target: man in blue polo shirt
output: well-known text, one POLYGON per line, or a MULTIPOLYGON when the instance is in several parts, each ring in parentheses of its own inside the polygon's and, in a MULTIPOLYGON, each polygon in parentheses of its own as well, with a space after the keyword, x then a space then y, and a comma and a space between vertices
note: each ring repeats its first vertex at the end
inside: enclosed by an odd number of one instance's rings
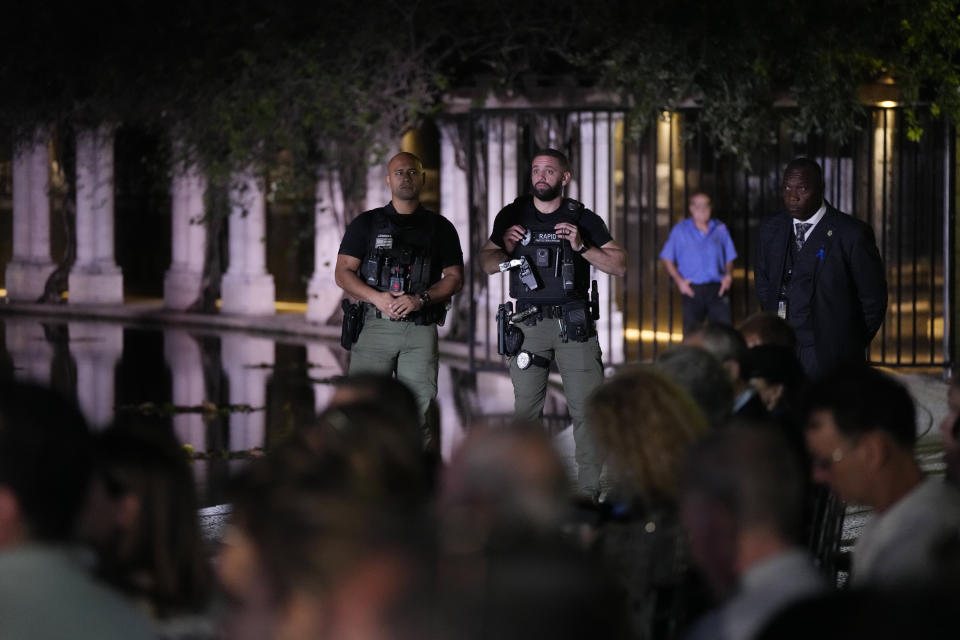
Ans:
POLYGON ((675 225, 659 256, 682 296, 683 329, 685 334, 703 323, 705 318, 713 323, 730 325, 732 319, 728 293, 732 283, 732 266, 737 254, 728 230, 722 222, 711 219, 712 208, 710 196, 702 192, 697 192, 690 197, 689 204, 690 217, 675 225))

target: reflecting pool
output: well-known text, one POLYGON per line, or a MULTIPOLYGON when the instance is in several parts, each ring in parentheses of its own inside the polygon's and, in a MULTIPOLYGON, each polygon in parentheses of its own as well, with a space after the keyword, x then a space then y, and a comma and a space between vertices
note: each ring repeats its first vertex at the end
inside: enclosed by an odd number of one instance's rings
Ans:
MULTIPOLYGON (((331 379, 345 374, 349 355, 336 342, 319 339, 275 338, 235 331, 190 330, 174 327, 158 329, 101 321, 80 321, 20 316, 0 316, 0 375, 50 385, 76 401, 95 430, 116 420, 137 418, 172 427, 179 440, 193 452, 193 467, 202 507, 214 510, 225 501, 224 491, 229 474, 286 437, 300 424, 311 421, 326 406, 333 391, 331 379)), ((471 424, 482 418, 488 421, 508 420, 513 408, 512 388, 505 370, 470 372, 463 360, 441 358, 438 399, 441 419, 441 452, 447 461, 471 424)), ((558 417, 548 422, 562 457, 572 465, 572 437, 561 392, 552 388, 544 413, 558 417)))

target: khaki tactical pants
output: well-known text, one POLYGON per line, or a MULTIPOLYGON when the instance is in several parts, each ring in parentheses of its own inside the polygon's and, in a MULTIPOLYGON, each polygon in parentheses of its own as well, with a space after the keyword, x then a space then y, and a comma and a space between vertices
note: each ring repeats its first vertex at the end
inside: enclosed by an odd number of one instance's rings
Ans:
POLYGON ((369 373, 396 373, 396 378, 408 386, 415 395, 423 423, 430 403, 436 398, 439 356, 437 328, 435 324, 419 326, 412 322, 390 320, 386 318, 376 318, 375 313, 369 312, 358 340, 352 347, 348 374, 369 373))
MULTIPOLYGON (((587 398, 594 389, 602 383, 604 377, 599 343, 596 335, 585 342, 563 342, 559 337, 558 321, 545 318, 534 326, 518 325, 524 334, 523 349, 557 362, 561 377, 568 409, 572 419, 576 461, 578 468, 578 488, 583 494, 593 496, 599 489, 599 481, 603 460, 584 418, 587 398)), ((519 420, 540 421, 546 396, 549 370, 534 364, 524 371, 517 368, 515 357, 510 359, 510 373, 515 395, 515 414, 519 420)))

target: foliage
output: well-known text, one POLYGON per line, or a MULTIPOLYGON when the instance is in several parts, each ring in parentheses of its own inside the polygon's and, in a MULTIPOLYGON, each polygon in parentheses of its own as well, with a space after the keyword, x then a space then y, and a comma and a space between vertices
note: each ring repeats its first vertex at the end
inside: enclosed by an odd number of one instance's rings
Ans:
POLYGON ((607 23, 619 26, 616 33, 573 59, 581 69, 598 68, 601 84, 625 92, 631 102, 634 133, 645 130, 664 111, 692 104, 700 108, 699 123, 720 152, 734 155, 747 164, 752 153, 770 142, 784 116, 783 106, 791 106, 786 123, 796 138, 815 133, 843 142, 856 131, 863 108, 856 89, 878 77, 896 39, 890 16, 900 15, 900 0, 851 0, 844 2, 785 0, 776 4, 760 0, 705 4, 691 0, 678 0, 647 3, 610 3, 607 23))
POLYGON ((908 136, 916 142, 924 132, 916 116, 915 106, 925 98, 929 98, 933 115, 944 115, 952 124, 960 123, 960 36, 960 12, 956 3, 948 0, 927 0, 911 7, 908 13, 901 21, 902 31, 905 35, 905 41, 895 67, 895 74, 907 105, 908 136))
POLYGON ((782 105, 791 105, 787 125, 798 139, 815 132, 841 142, 851 136, 863 119, 858 87, 889 74, 902 89, 913 139, 922 133, 911 109, 925 101, 951 122, 960 122, 960 21, 955 0, 864 0, 731 0, 706 4, 698 0, 611 0, 592 3, 564 0, 546 4, 524 0, 433 0, 301 3, 239 0, 228 7, 214 2, 151 4, 133 0, 54 5, 21 2, 9 7, 0 29, 4 47, 0 60, 0 128, 22 139, 38 125, 68 124, 76 128, 110 120, 144 128, 181 140, 182 160, 198 160, 221 183, 237 168, 275 166, 280 153, 293 170, 284 174, 284 188, 300 193, 313 178, 318 161, 340 170, 349 199, 360 193, 367 164, 403 131, 437 110, 441 95, 451 89, 487 86, 498 92, 521 91, 534 79, 565 78, 575 87, 604 87, 622 94, 631 108, 633 133, 643 131, 665 111, 689 104, 700 106, 700 126, 721 151, 748 161, 752 152, 766 144, 783 118, 782 105))

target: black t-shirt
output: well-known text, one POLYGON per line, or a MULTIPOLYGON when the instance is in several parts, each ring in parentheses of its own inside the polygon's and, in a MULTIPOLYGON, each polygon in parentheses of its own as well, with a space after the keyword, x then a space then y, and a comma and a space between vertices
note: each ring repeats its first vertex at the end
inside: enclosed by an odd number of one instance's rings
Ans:
POLYGON ((380 209, 363 212, 347 226, 338 253, 363 260, 369 247, 370 237, 374 229, 376 211, 383 211, 393 224, 398 243, 417 248, 430 248, 431 256, 431 283, 439 282, 443 268, 454 266, 463 266, 463 258, 458 234, 454 226, 447 219, 420 206, 411 214, 398 214, 391 203, 380 209))
MULTIPOLYGON (((556 211, 546 214, 539 212, 534 205, 533 197, 528 195, 518 199, 518 201, 503 208, 496 216, 491 234, 490 241, 499 247, 504 248, 503 237, 507 229, 519 222, 524 213, 534 215, 539 223, 548 224, 570 221, 570 215, 567 206, 572 200, 564 199, 560 207, 556 211)), ((612 237, 605 223, 599 216, 587 208, 583 208, 580 212, 580 218, 576 223, 582 236, 590 247, 601 247, 611 241, 612 237)))

